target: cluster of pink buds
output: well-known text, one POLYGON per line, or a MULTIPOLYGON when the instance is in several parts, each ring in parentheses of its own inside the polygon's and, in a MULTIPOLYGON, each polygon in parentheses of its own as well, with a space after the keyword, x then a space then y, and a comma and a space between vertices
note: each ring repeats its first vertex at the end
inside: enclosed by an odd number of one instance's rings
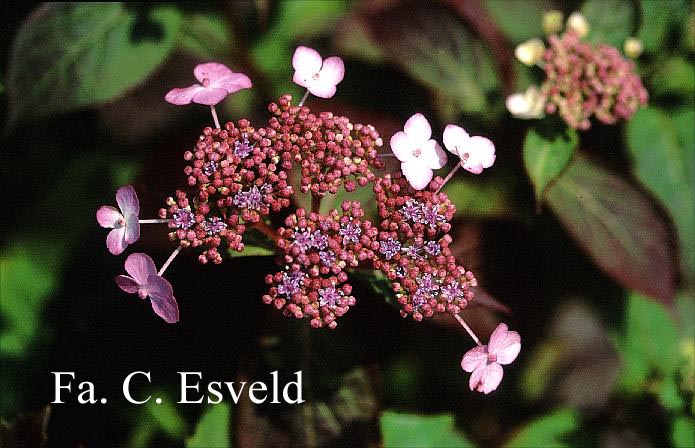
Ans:
POLYGON ((501 365, 513 361, 521 347, 519 335, 501 327, 493 333, 489 345, 484 347, 458 314, 474 297, 475 276, 459 264, 449 249, 452 239, 449 234, 456 207, 441 189, 460 167, 476 175, 495 164, 495 146, 488 138, 469 135, 461 126, 447 125, 443 137, 445 148, 458 159, 446 178, 434 177, 433 170, 445 167, 447 154, 433 138, 428 120, 417 112, 390 141, 394 156, 400 160, 402 172, 379 177, 375 172, 385 166, 377 151, 384 143, 373 125, 352 124, 348 118, 328 112, 314 114, 304 104, 310 93, 323 98, 332 98, 345 73, 342 59, 335 56, 323 59, 315 50, 300 46, 293 57, 294 81, 308 90, 298 104, 293 106, 291 96, 285 95, 267 107, 272 114, 267 127, 254 128, 246 118, 221 125, 214 106, 230 94, 252 86, 249 78, 218 63, 201 64, 193 71, 200 84, 171 90, 164 99, 175 105, 195 103, 209 106, 215 127, 206 127, 192 148, 184 153, 186 186, 167 199, 157 219, 139 219, 139 202, 132 186, 121 187, 115 196, 119 207, 103 206, 96 213, 100 226, 111 229, 106 241, 109 251, 118 256, 139 238, 141 224, 167 224, 169 239, 178 244, 158 271, 152 258, 142 253, 133 253, 125 260, 126 275, 114 278, 119 288, 144 300, 149 298, 153 311, 167 323, 177 322, 180 314, 171 284, 162 276, 182 249, 194 248, 201 264, 221 263, 227 251, 244 251, 244 234, 253 227, 275 241, 282 269, 265 278, 269 290, 261 299, 289 317, 308 320, 311 327, 336 329, 338 319, 356 303, 348 277, 351 270, 367 267, 381 270, 391 282, 401 308, 400 315, 419 321, 436 313, 452 313, 479 346, 464 355, 461 368, 472 373, 470 388, 488 393, 496 388, 502 378, 501 365), (321 198, 342 188, 349 192, 372 183, 379 220, 377 225, 366 219, 360 202, 348 200, 326 214, 318 213, 321 198), (299 190, 312 195, 312 212, 299 208, 284 219, 284 226, 272 229, 273 218, 290 206, 294 192, 289 180, 293 168, 300 174, 299 190))
POLYGON ((400 314, 404 317, 410 315, 418 321, 442 312, 457 314, 473 299, 474 294, 470 288, 478 285, 475 276, 457 263, 449 248, 452 239, 448 233, 451 227, 449 222, 455 214, 455 207, 444 192, 437 192, 442 181, 438 176, 430 183, 429 189, 417 191, 411 188, 406 180, 398 174, 381 178, 376 182, 374 189, 380 221, 374 266, 383 271, 392 284, 401 308, 400 314))
POLYGON ((269 293, 263 296, 263 301, 282 310, 285 316, 299 318, 309 318, 311 326, 315 328, 326 326, 332 329, 337 325, 335 319, 348 311, 349 307, 355 305, 355 298, 351 295, 352 287, 347 282, 348 278, 345 268, 358 266, 359 262, 373 258, 372 243, 377 234, 377 229, 368 221, 362 221, 363 213, 358 201, 345 201, 342 205, 342 213, 332 209, 327 216, 312 212, 308 214, 301 208, 285 219, 285 227, 278 230, 277 245, 284 255, 283 260, 286 265, 285 270, 266 276, 266 281, 270 286, 269 293))
POLYGON ((541 88, 542 92, 547 99, 545 110, 550 114, 558 112, 570 127, 585 130, 590 127, 589 119, 592 115, 605 124, 613 124, 622 119, 629 119, 639 107, 647 104, 648 94, 641 81, 640 77, 634 73, 634 62, 623 57, 615 47, 602 44, 595 46, 581 41, 579 35, 573 31, 568 31, 561 36, 555 35, 549 36, 550 47, 546 51, 544 56, 546 79, 541 88))
POLYGON ((342 184, 347 191, 352 191, 358 186, 364 186, 375 179, 375 175, 370 168, 379 169, 385 165, 377 156, 377 150, 384 143, 372 125, 352 124, 346 116, 335 116, 330 112, 322 112, 317 115, 312 114, 308 107, 292 106, 290 95, 283 95, 278 102, 269 104, 269 111, 275 115, 269 121, 269 128, 274 130, 279 137, 275 143, 277 150, 282 153, 282 168, 289 169, 294 162, 301 166, 301 191, 322 198, 326 193, 335 194, 342 184))

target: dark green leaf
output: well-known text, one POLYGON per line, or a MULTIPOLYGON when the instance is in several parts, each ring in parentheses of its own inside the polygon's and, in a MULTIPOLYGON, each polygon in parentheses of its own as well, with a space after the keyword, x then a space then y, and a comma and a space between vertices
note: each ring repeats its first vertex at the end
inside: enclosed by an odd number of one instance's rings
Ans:
POLYGON ((354 278, 366 285, 373 291, 376 297, 383 298, 389 303, 396 304, 392 284, 380 270, 355 270, 350 274, 350 278, 354 278))
POLYGON ((447 194, 456 207, 458 215, 468 218, 507 218, 519 215, 519 206, 514 196, 514 182, 507 178, 493 178, 471 177, 460 174, 446 184, 442 191, 447 194))
POLYGON ((674 22, 687 20, 687 14, 682 13, 692 8, 688 0, 640 0, 641 16, 641 25, 637 36, 642 40, 646 52, 656 52, 668 43, 667 35, 670 27, 674 22))
POLYGON ((506 448, 523 447, 538 447, 547 446, 560 447, 569 446, 569 444, 562 441, 563 437, 577 430, 579 423, 578 418, 574 411, 567 409, 565 410, 559 410, 551 414, 535 419, 520 430, 504 445, 506 448))
POLYGON ((681 56, 675 56, 664 61, 658 64, 655 72, 652 76, 650 83, 651 87, 649 92, 651 96, 678 95, 687 98, 692 102, 695 94, 695 66, 690 62, 681 56))
POLYGON ((550 0, 526 0, 522 1, 514 0, 496 0, 483 3, 486 9, 494 19, 496 24, 500 27, 513 43, 519 43, 525 40, 536 37, 537 38, 543 36, 542 21, 544 12, 550 10, 559 8, 557 2, 550 0))
POLYGON ((393 411, 385 411, 381 417, 381 428, 384 447, 396 447, 400 448, 413 447, 470 447, 475 446, 463 436, 455 427, 454 417, 450 414, 432 415, 423 415, 400 413, 393 411))
POLYGON ((675 257, 671 249, 672 236, 667 225, 648 198, 621 178, 577 154, 565 172, 546 192, 547 201, 563 225, 598 266, 624 286, 644 293, 666 303, 672 303, 676 275, 675 257))
POLYGON ((196 57, 204 59, 214 59, 221 60, 225 58, 229 51, 235 45, 232 36, 222 16, 218 14, 213 14, 193 13, 184 17, 178 43, 179 47, 196 57))
POLYGON ((661 306, 636 293, 631 293, 628 298, 624 334, 620 341, 624 367, 621 382, 627 389, 633 392, 640 392, 651 373, 656 371, 662 378, 672 376, 679 365, 678 353, 674 348, 678 346, 679 338, 675 325, 665 309, 661 306))
POLYGON ((172 7, 154 7, 147 17, 140 17, 120 3, 46 3, 37 9, 21 27, 13 42, 8 69, 8 88, 11 123, 22 117, 38 117, 60 112, 65 112, 103 103, 117 98, 146 79, 174 48, 181 22, 180 14, 172 7))
POLYGON ((602 43, 621 48, 626 38, 632 35, 635 28, 635 14, 633 3, 629 0, 587 0, 582 6, 580 11, 588 21, 590 29, 587 40, 595 44, 602 43))
POLYGON ((437 93, 440 98, 453 102, 460 112, 479 113, 489 108, 487 96, 498 87, 498 78, 492 62, 489 49, 469 32, 461 21, 448 9, 437 2, 414 2, 399 5, 376 16, 371 16, 367 22, 373 39, 378 43, 392 61, 397 64, 407 73, 437 93))
POLYGON ((523 152, 524 165, 534 187, 536 200, 539 205, 542 201, 544 193, 549 184, 555 180, 562 172, 574 154, 578 141, 578 136, 575 130, 563 126, 562 130, 556 129, 546 129, 539 127, 530 128, 524 141, 523 152))
MULTIPOLYGON (((695 157, 695 145, 692 141, 680 143, 674 121, 664 112, 652 107, 638 111, 627 126, 627 134, 628 146, 633 159, 633 170, 636 176, 661 202, 669 211, 678 229, 683 263, 683 270, 690 281, 694 283, 695 263, 695 236, 692 231, 695 226, 695 208, 692 195, 695 185, 694 173, 695 157)), ((685 114, 681 126, 687 129, 683 136, 692 135, 693 114, 691 110, 685 114)))
POLYGON ((225 403, 211 406, 201 417, 196 426, 194 435, 187 439, 185 444, 187 448, 227 448, 231 446, 229 435, 230 427, 230 407, 225 403))
POLYGON ((692 418, 685 416, 679 416, 673 423, 671 436, 671 440, 674 447, 685 447, 692 446, 695 439, 695 422, 692 418))

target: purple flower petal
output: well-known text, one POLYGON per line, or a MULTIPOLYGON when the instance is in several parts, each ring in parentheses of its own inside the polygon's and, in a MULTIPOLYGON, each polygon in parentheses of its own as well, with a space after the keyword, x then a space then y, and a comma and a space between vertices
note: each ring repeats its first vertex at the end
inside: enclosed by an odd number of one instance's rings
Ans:
POLYGON ((223 88, 204 88, 193 95, 192 101, 195 103, 205 105, 215 105, 222 101, 228 96, 228 92, 223 88))
POLYGON ((126 292, 130 294, 137 293, 140 287, 136 280, 128 276, 120 275, 115 277, 115 281, 119 288, 126 292))
POLYGON ((96 218, 101 227, 108 228, 115 228, 118 224, 121 219, 123 219, 123 215, 115 208, 111 206, 103 206, 98 209, 96 214, 96 218))
POLYGON ((116 196, 116 200, 123 215, 124 216, 128 216, 132 214, 139 216, 140 207, 137 195, 133 187, 129 185, 127 185, 118 189, 116 196))
POLYGON ((497 363, 492 363, 486 366, 482 366, 474 370, 469 381, 469 386, 471 390, 476 390, 485 394, 488 394, 496 389, 499 385, 503 377, 503 368, 497 363))
POLYGON ((127 219, 125 229, 126 229, 124 239, 127 244, 132 244, 136 242, 140 236, 140 225, 139 220, 137 216, 132 213, 127 219))
POLYGON ((106 241, 106 245, 109 251, 114 255, 119 255, 127 248, 128 244, 125 240, 126 227, 119 227, 111 230, 107 236, 106 241))
POLYGON ((150 275, 148 278, 146 288, 151 301, 152 307, 155 313, 168 323, 176 323, 179 319, 179 310, 176 300, 173 295, 173 290, 171 284, 163 278, 157 275, 150 275))
POLYGON ((213 83, 214 87, 219 88, 225 89, 229 95, 243 89, 250 88, 252 87, 252 83, 249 77, 242 73, 231 73, 218 80, 213 83))
POLYGON ((223 64, 215 62, 206 63, 197 65, 194 69, 194 75, 201 84, 205 85, 206 81, 212 84, 225 77, 232 74, 232 70, 223 64))
POLYGON ((487 346, 483 345, 484 346, 477 346, 473 348, 466 352, 462 359, 461 364, 462 369, 467 372, 472 372, 476 369, 486 364, 488 359, 488 355, 487 346))
POLYGON ((143 253, 134 253, 129 255, 125 262, 125 270, 131 276, 141 285, 146 285, 150 275, 156 275, 157 273, 156 267, 152 259, 147 255, 143 253))
POLYGON ((206 88, 198 84, 194 84, 190 86, 185 88, 175 88, 170 90, 165 96, 165 100, 170 103, 176 105, 185 105, 189 104, 193 102, 193 98, 200 92, 206 88))

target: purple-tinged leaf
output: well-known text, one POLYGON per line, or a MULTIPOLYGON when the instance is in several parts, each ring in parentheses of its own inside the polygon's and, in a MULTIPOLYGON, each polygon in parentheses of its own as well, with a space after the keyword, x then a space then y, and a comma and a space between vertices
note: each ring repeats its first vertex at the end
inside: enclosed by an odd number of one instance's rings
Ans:
POLYGON ((673 236, 669 227, 648 198, 621 178, 578 154, 562 176, 546 191, 546 200, 565 228, 600 268, 625 287, 636 290, 668 304, 672 302, 675 287, 676 267, 676 257, 673 251, 673 236))

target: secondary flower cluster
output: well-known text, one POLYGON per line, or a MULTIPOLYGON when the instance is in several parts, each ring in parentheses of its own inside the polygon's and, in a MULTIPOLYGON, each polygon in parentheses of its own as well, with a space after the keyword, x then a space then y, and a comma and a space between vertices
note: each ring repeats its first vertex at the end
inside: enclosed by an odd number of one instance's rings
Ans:
MULTIPOLYGON (((507 98, 507 108, 517 118, 540 118, 544 113, 551 114, 558 113, 569 126, 577 129, 586 130, 590 128, 590 118, 594 117, 603 123, 610 124, 629 119, 639 107, 647 104, 648 94, 635 70, 634 63, 622 56, 617 48, 604 44, 593 45, 580 39, 588 33, 588 24, 581 14, 575 13, 568 19, 567 29, 562 35, 552 34, 548 37, 548 49, 540 39, 532 39, 519 45, 515 52, 517 59, 529 66, 540 65, 545 73, 545 79, 541 87, 531 86, 523 93, 516 93, 507 98)), ((635 46, 632 41, 625 45, 629 49, 635 46)))
POLYGON ((452 239, 448 233, 451 227, 449 221, 454 217, 455 207, 445 193, 437 193, 441 182, 441 178, 435 178, 428 190, 414 191, 399 174, 378 179, 374 188, 380 222, 374 266, 383 271, 392 284, 401 308, 400 314, 404 317, 410 315, 417 321, 433 316, 435 312, 459 313, 475 295, 469 288, 478 285, 475 276, 457 263, 449 248, 452 239))
POLYGON ((360 221, 364 214, 358 202, 346 201, 342 204, 342 213, 332 209, 327 216, 312 212, 307 214, 305 210, 301 208, 285 219, 285 226, 278 229, 277 247, 282 251, 285 269, 266 277, 266 283, 270 285, 269 292, 261 299, 267 304, 272 304, 277 308, 282 310, 285 316, 299 318, 309 318, 311 326, 315 328, 326 326, 332 329, 336 327, 336 318, 345 314, 356 301, 351 294, 352 286, 347 283, 348 278, 345 269, 349 267, 356 268, 359 262, 373 258, 373 253, 370 248, 377 231, 369 221, 360 221))

